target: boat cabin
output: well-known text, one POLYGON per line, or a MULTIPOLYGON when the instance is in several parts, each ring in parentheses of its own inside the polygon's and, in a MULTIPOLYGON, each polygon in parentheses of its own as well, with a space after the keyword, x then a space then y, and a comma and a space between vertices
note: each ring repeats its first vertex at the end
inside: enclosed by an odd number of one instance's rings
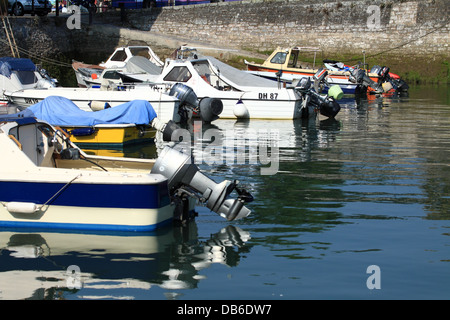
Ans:
MULTIPOLYGON (((0 78, 1 88, 4 93, 6 91, 11 92, 26 89, 55 87, 57 83, 56 79, 51 79, 48 75, 45 70, 40 69, 29 59, 24 58, 2 57, 0 60, 0 78)), ((7 102, 7 97, 0 97, 0 98, 7 102)))
POLYGON ((290 68, 301 69, 314 69, 316 68, 315 64, 317 55, 317 53, 321 51, 319 48, 309 47, 295 47, 287 49, 282 48, 278 47, 268 58, 263 64, 263 66, 270 67, 278 69, 286 69, 290 68), (312 53, 314 54, 313 63, 308 63, 301 60, 301 53, 312 53))
POLYGON ((127 46, 125 47, 118 47, 108 59, 107 61, 99 64, 101 67, 108 68, 123 68, 132 57, 137 56, 141 56, 147 59, 152 62, 158 66, 162 67, 164 64, 149 46, 127 46))
POLYGON ((54 127, 43 121, 39 121, 34 118, 18 118, 4 119, 0 118, 0 145, 4 154, 0 160, 0 164, 4 167, 16 168, 20 167, 23 169, 40 167, 82 169, 87 170, 102 171, 106 170, 121 171, 121 167, 125 168, 129 171, 140 170, 147 173, 150 171, 154 163, 154 159, 140 159, 141 161, 134 163, 134 159, 111 157, 111 159, 104 157, 89 156, 72 143, 64 130, 58 127, 54 127))

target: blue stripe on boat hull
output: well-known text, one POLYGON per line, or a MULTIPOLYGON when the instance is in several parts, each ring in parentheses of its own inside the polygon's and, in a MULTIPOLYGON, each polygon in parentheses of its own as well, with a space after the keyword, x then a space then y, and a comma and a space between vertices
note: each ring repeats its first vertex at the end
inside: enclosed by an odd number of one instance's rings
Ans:
MULTIPOLYGON (((88 184, 72 183, 50 202, 51 205, 101 208, 134 208, 139 209, 164 207, 170 203, 167 181, 156 184, 88 184)), ((15 201, 20 202, 30 202, 38 204, 44 204, 62 188, 66 185, 62 183, 29 182, 2 181, 0 184, 0 201, 7 202, 15 201)))
MULTIPOLYGON (((339 85, 341 88, 344 94, 354 94, 359 90, 357 86, 358 85, 339 85)), ((328 93, 328 86, 325 86, 322 92, 323 93, 328 93)))

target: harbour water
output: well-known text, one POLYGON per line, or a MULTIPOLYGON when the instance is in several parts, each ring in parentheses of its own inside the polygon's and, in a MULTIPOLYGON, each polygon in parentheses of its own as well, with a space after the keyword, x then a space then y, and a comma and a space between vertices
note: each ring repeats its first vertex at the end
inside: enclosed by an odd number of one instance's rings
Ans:
MULTIPOLYGON (((235 156, 248 154, 243 163, 232 161, 208 165, 205 160, 198 166, 214 179, 237 179, 251 191, 255 200, 247 206, 252 209, 252 214, 243 220, 228 222, 203 207, 197 207, 198 218, 186 226, 168 227, 154 233, 134 234, 58 233, 51 230, 0 230, 0 299, 69 299, 236 300, 367 299, 450 299, 450 98, 449 87, 411 87, 409 95, 368 99, 347 99, 341 102, 342 108, 335 121, 259 121, 241 122, 220 120, 202 128, 204 132, 210 129, 224 133, 224 139, 235 139, 235 156), (259 161, 250 164, 251 142, 246 132, 276 132, 278 150, 268 147, 271 152, 278 152, 278 165, 276 174, 261 175, 261 168, 269 166, 259 161)), ((148 147, 129 151, 131 156, 144 157, 151 156, 155 149, 148 147)), ((204 145, 194 153, 205 151, 204 145)))

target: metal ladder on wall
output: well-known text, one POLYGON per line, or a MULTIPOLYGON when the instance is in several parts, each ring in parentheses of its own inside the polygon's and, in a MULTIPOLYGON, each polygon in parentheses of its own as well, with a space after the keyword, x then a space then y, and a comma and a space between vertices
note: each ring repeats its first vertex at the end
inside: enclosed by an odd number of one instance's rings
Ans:
POLYGON ((9 20, 8 16, 6 11, 6 15, 3 15, 3 12, 0 12, 3 25, 3 29, 5 30, 6 37, 8 41, 12 54, 12 56, 16 58, 20 58, 19 50, 18 49, 9 20))

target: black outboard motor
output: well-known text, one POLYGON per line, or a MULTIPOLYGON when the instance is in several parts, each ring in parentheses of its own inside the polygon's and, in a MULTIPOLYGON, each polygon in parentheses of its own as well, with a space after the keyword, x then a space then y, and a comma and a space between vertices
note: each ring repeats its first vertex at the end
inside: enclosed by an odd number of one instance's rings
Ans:
POLYGON ((180 100, 180 107, 182 112, 188 112, 185 108, 189 108, 196 113, 200 114, 201 119, 206 122, 211 122, 218 119, 223 110, 223 104, 221 100, 216 98, 204 98, 199 101, 197 96, 194 92, 193 89, 186 85, 180 83, 176 83, 170 90, 169 95, 174 96, 180 100))
POLYGON ((409 90, 409 86, 408 85, 404 80, 400 79, 392 79, 391 77, 390 81, 395 89, 399 92, 406 92, 409 90))
MULTIPOLYGON (((334 118, 339 112, 341 107, 337 101, 332 96, 322 95, 317 92, 321 92, 321 87, 326 81, 326 77, 329 73, 321 67, 313 77, 314 83, 314 88, 312 85, 311 78, 307 77, 301 78, 297 84, 296 83, 295 89, 302 94, 304 100, 304 104, 311 104, 315 106, 319 111, 323 115, 330 118, 334 118)), ((332 87, 328 89, 330 93, 332 87)), ((339 89, 341 93, 342 95, 342 90, 339 89)))
POLYGON ((364 87, 365 88, 370 87, 376 91, 380 91, 380 85, 376 82, 371 79, 370 78, 363 69, 355 68, 350 73, 349 80, 354 83, 358 84, 364 87))
POLYGON ((377 65, 376 65, 371 68, 371 73, 375 73, 379 75, 380 79, 379 83, 390 82, 390 83, 395 90, 403 92, 408 90, 410 88, 409 87, 404 80, 392 78, 389 74, 389 68, 384 66, 385 67, 381 67, 377 65))

